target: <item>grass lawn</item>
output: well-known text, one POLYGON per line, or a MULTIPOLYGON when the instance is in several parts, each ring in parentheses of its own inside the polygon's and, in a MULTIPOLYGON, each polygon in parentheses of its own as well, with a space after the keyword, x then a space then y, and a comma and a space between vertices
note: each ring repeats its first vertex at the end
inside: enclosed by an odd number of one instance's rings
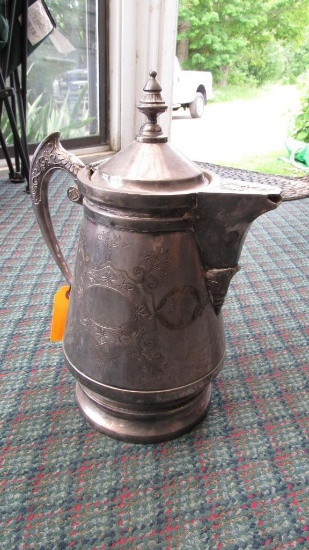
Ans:
POLYGON ((271 86, 268 84, 260 87, 249 85, 228 85, 224 87, 216 87, 214 84, 214 96, 211 103, 215 103, 230 102, 236 100, 242 100, 255 99, 264 96, 269 90, 271 86))
MULTIPOLYGON (((302 170, 298 170, 289 163, 279 159, 279 157, 285 157, 287 153, 283 150, 269 152, 268 157, 256 155, 244 155, 240 161, 229 161, 229 166, 242 169, 265 173, 282 175, 283 176, 287 176, 298 177, 306 174, 306 172, 302 170)), ((225 163, 224 158, 218 160, 217 164, 224 165, 225 163)))

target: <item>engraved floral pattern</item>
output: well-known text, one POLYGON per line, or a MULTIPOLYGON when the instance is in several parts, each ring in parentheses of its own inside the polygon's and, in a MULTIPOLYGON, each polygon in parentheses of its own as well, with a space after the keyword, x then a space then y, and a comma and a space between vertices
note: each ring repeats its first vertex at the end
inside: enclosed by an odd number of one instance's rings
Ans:
POLYGON ((152 313, 149 309, 144 296, 136 284, 131 280, 126 272, 115 268, 109 263, 106 265, 100 265, 84 273, 82 285, 83 290, 80 298, 82 307, 80 317, 82 323, 95 338, 97 342, 106 352, 113 353, 109 348, 110 344, 116 345, 134 339, 141 332, 141 328, 147 321, 151 317, 152 313), (105 303, 107 299, 112 307, 108 309, 105 303))
POLYGON ((141 283, 146 290, 152 290, 156 287, 158 282, 156 277, 152 274, 156 272, 163 276, 166 275, 170 265, 169 252, 161 249, 149 252, 142 260, 142 265, 135 267, 133 271, 134 281, 141 283))
MULTIPOLYGON (((80 321, 94 337, 101 351, 109 357, 114 357, 119 354, 124 345, 136 340, 132 357, 138 361, 147 360, 149 365, 156 365, 156 368, 163 368, 166 363, 165 359, 159 348, 159 344, 154 337, 153 326, 157 323, 170 330, 179 330, 189 327, 202 313, 205 305, 201 292, 191 286, 177 286, 172 289, 156 302, 153 291, 158 286, 159 276, 163 276, 167 273, 171 262, 168 250, 159 249, 145 255, 141 264, 134 268, 131 275, 126 271, 115 268, 111 262, 101 263, 85 271, 82 277, 80 300, 80 321)), ((120 242, 111 238, 109 242, 120 242)))
MULTIPOLYGON (((220 183, 220 188, 228 191, 237 192, 242 192, 246 193, 251 192, 255 192, 259 195, 263 193, 270 193, 273 191, 269 185, 255 184, 253 182, 249 182, 238 180, 226 179, 222 179, 220 183)), ((273 190, 274 194, 277 190, 274 186, 273 190)))
POLYGON ((67 152, 61 145, 59 141, 59 134, 52 134, 42 146, 34 160, 31 175, 31 182, 30 187, 32 200, 35 205, 38 205, 41 201, 42 186, 45 175, 53 168, 58 168, 68 172, 76 179, 78 172, 84 165, 79 159, 72 154, 67 152))
POLYGON ((128 244, 121 235, 117 235, 114 230, 109 230, 111 231, 99 233, 97 237, 97 242, 99 243, 103 242, 108 250, 110 250, 113 248, 124 248, 128 246, 128 244))
POLYGON ((158 349, 157 344, 154 339, 144 334, 139 340, 139 344, 136 348, 132 354, 132 358, 136 361, 140 363, 142 372, 147 375, 156 375, 159 373, 163 373, 163 369, 168 364, 164 356, 158 349), (149 365, 145 364, 145 358, 147 361, 149 365))

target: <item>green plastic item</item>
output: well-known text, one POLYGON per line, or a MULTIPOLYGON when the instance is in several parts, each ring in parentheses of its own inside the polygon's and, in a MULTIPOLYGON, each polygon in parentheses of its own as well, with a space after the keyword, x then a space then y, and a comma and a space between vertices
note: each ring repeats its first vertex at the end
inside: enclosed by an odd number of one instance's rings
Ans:
POLYGON ((296 140, 290 137, 285 143, 288 153, 289 159, 292 164, 296 162, 302 163, 307 167, 309 167, 309 144, 301 141, 296 140))

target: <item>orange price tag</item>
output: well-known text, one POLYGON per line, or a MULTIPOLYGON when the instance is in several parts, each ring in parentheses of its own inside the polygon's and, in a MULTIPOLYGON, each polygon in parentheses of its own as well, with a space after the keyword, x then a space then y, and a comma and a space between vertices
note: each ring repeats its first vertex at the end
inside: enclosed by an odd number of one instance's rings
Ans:
POLYGON ((64 333, 66 323, 69 301, 70 286, 63 286, 58 290, 54 296, 54 300, 53 309, 51 329, 50 340, 54 342, 62 340, 64 333))

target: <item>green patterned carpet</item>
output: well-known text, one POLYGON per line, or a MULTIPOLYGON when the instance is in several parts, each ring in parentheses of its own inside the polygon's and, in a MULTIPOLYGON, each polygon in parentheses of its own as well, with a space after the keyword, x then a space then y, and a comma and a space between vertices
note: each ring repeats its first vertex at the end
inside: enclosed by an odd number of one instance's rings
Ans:
MULTIPOLYGON (((65 367, 60 343, 48 342, 53 295, 64 282, 48 252, 35 221, 29 198, 20 187, 1 181, 0 185, 1 233, 1 342, 1 460, 0 537, 2 550, 56 550, 72 548, 76 550, 152 550, 212 550, 309 548, 309 454, 308 450, 309 308, 309 199, 284 202, 276 211, 265 215, 254 223, 245 245, 241 260, 242 269, 232 282, 224 310, 228 351, 224 369, 215 381, 211 408, 207 418, 189 434, 171 442, 153 445, 126 444, 103 436, 89 427, 78 412, 74 396, 74 380, 65 367)), ((82 209, 64 198, 68 183, 61 174, 51 193, 56 227, 67 257, 73 258, 82 209)))

